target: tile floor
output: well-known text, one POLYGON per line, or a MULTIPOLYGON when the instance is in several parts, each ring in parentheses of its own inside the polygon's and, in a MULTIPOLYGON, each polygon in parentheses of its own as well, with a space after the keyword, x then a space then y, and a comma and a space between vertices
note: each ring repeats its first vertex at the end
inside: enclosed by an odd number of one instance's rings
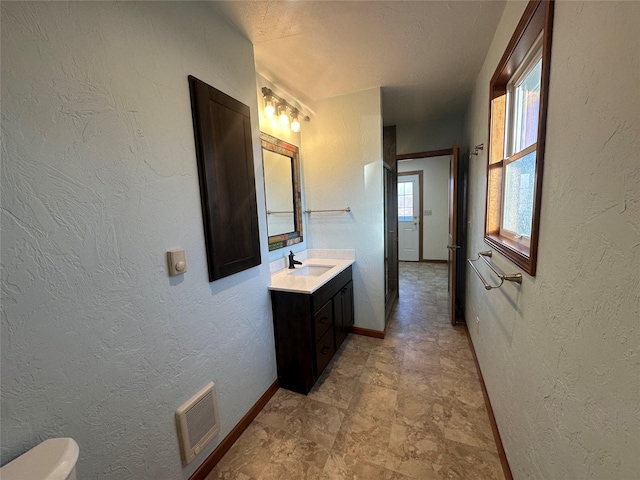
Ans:
POLYGON ((470 348, 463 327, 451 327, 447 318, 447 265, 400 262, 400 298, 391 318, 384 340, 350 334, 307 397, 281 388, 206 479, 259 480, 341 479, 386 480, 417 479, 504 479, 470 348))

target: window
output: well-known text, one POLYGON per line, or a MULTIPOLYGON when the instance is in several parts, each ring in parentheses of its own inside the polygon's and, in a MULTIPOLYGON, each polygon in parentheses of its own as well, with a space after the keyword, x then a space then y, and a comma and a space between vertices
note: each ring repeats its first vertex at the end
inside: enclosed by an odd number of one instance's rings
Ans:
POLYGON ((398 182, 398 221, 413 221, 413 182, 398 182))
POLYGON ((487 189, 487 204, 485 228, 485 241, 531 275, 535 275, 536 268, 544 147, 553 4, 549 1, 534 0, 529 3, 517 28, 493 76, 490 86, 490 136, 488 156, 487 189))

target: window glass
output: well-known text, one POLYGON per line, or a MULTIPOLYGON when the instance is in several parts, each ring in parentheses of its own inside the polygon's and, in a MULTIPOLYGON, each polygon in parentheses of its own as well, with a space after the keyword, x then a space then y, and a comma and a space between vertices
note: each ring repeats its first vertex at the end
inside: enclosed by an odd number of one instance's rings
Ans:
POLYGON ((510 231, 519 236, 530 237, 531 235, 532 218, 534 198, 535 168, 536 150, 506 165, 505 169, 504 202, 502 224, 503 228, 510 231))
POLYGON ((413 221, 413 182, 398 182, 398 221, 413 221))
POLYGON ((540 57, 532 69, 516 84, 513 92, 514 110, 514 129, 513 134, 514 146, 512 154, 520 152, 537 141, 538 122, 539 118, 540 93, 542 66, 542 60, 540 57))

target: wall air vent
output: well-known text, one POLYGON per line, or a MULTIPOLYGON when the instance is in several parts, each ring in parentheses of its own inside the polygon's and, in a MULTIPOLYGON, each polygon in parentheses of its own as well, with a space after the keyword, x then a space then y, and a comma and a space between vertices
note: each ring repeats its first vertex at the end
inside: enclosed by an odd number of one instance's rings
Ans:
POLYGON ((215 436, 220 431, 216 392, 214 383, 211 382, 176 410, 176 420, 183 466, 189 464, 215 436))

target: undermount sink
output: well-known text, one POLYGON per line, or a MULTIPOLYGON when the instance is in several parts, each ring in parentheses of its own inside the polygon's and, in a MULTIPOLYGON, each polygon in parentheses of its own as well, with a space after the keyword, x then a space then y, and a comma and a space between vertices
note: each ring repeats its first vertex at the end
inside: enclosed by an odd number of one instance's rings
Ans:
POLYGON ((347 258, 343 259, 337 258, 311 257, 302 260, 303 264, 297 264, 295 269, 282 268, 282 263, 289 263, 280 261, 272 265, 274 267, 281 267, 271 273, 271 281, 268 290, 295 293, 312 294, 322 287, 333 278, 351 267, 354 262, 353 258, 347 258))
POLYGON ((307 265, 302 267, 297 268, 289 273, 290 275, 305 276, 320 276, 335 267, 333 266, 308 265, 307 265))

